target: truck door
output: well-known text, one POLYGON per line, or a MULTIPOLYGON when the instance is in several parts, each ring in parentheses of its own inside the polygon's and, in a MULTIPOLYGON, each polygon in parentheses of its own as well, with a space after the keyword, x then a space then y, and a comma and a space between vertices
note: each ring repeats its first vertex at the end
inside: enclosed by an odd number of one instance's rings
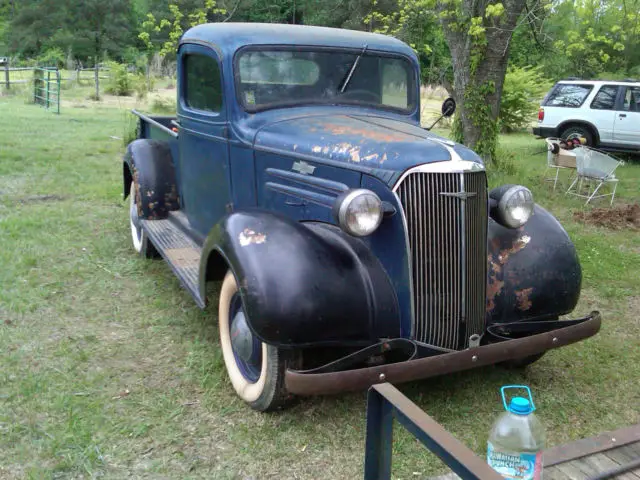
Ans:
POLYGON ((614 136, 616 143, 632 146, 640 146, 640 87, 632 86, 626 86, 622 98, 622 104, 615 115, 614 136))
POLYGON ((179 145, 179 189, 181 197, 181 207, 194 230, 202 236, 206 236, 210 230, 226 212, 227 205, 231 202, 230 185, 229 148, 227 136, 227 115, 223 92, 222 68, 220 59, 214 50, 198 45, 186 44, 181 46, 178 58, 178 72, 179 86, 178 99, 179 145))

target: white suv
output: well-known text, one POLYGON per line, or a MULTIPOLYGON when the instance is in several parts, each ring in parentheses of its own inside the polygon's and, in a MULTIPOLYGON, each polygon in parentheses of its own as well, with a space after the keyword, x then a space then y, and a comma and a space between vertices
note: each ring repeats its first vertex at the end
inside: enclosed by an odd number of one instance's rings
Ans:
POLYGON ((538 114, 538 126, 533 128, 533 133, 540 137, 558 137, 567 138, 584 137, 588 145, 613 150, 640 150, 640 82, 630 81, 599 81, 565 80, 557 83, 544 98, 538 114))

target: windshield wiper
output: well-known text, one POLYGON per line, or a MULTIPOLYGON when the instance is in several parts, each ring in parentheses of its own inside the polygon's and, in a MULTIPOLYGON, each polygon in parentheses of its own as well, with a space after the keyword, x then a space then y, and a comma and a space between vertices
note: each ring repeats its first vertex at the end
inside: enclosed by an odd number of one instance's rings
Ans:
POLYGON ((352 65, 346 78, 340 90, 340 93, 344 93, 352 77, 353 73, 354 73, 361 58, 366 51, 369 45, 365 44, 362 50, 352 65))

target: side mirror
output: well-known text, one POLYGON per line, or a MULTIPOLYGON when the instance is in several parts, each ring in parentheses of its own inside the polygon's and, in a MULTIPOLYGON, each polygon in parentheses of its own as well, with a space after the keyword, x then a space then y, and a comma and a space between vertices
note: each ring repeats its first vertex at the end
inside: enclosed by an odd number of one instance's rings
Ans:
POLYGON ((441 116, 433 122, 431 126, 424 129, 428 131, 432 129, 442 118, 447 117, 451 117, 456 109, 456 103, 453 98, 449 97, 443 102, 441 110, 441 116))
POLYGON ((454 99, 450 97, 443 102, 441 110, 442 116, 447 117, 451 117, 454 113, 456 109, 456 103, 454 99))

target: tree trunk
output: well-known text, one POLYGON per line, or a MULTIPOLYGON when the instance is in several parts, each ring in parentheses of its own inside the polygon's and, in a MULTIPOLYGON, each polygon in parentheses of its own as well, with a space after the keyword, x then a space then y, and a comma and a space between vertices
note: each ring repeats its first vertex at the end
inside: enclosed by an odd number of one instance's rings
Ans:
MULTIPOLYGON (((500 17, 486 17, 487 2, 480 0, 461 0, 461 8, 466 18, 481 17, 485 36, 473 36, 469 33, 470 21, 460 27, 460 17, 451 15, 440 16, 445 36, 451 53, 453 66, 453 94, 458 106, 458 129, 455 138, 474 150, 489 163, 495 154, 498 133, 497 122, 500 110, 500 102, 507 66, 511 37, 527 0, 507 0, 503 2, 505 10, 500 17)), ((446 9, 451 3, 439 2, 441 11, 446 9)))

